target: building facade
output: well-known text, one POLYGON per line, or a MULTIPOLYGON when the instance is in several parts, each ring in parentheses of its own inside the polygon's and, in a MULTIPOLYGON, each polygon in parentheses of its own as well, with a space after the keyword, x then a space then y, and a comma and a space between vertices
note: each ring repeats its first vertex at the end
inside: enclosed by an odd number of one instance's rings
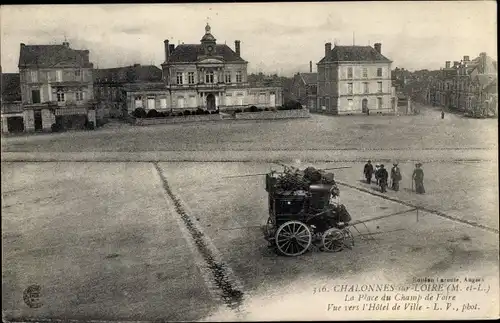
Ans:
POLYGON ((497 69, 497 62, 483 52, 476 58, 470 61, 469 56, 464 56, 461 61, 455 61, 452 66, 450 61, 445 61, 445 67, 440 70, 440 74, 431 80, 427 93, 427 102, 432 105, 445 107, 450 109, 472 114, 486 116, 498 116, 497 69))
POLYGON ((1 84, 1 129, 2 133, 20 132, 24 132, 24 115, 21 100, 20 81, 20 77, 18 73, 2 73, 1 84))
POLYGON ((301 103, 305 107, 306 107, 312 111, 316 111, 317 101, 317 82, 318 74, 312 72, 312 62, 310 62, 310 73, 298 73, 294 75, 291 87, 291 99, 295 100, 301 103))
POLYGON ((317 102, 318 110, 325 113, 337 115, 344 114, 363 114, 368 112, 373 113, 395 113, 397 103, 392 90, 391 61, 381 54, 381 44, 377 43, 374 48, 370 46, 335 46, 332 50, 331 43, 326 43, 325 48, 325 55, 317 65, 318 75, 318 87, 317 102))
POLYGON ((94 93, 95 99, 99 107, 100 115, 97 116, 101 118, 114 117, 122 117, 126 115, 128 110, 128 105, 142 107, 149 109, 166 110, 166 104, 168 96, 168 92, 162 80, 162 70, 153 65, 143 66, 137 63, 132 66, 94 70, 94 93), (151 103, 151 98, 157 102, 151 103))
POLYGON ((93 79, 92 75, 93 65, 89 60, 89 51, 71 49, 69 43, 65 42, 61 45, 29 45, 21 44, 19 63, 21 98, 23 109, 24 128, 26 132, 37 131, 50 131, 52 125, 57 123, 62 124, 66 128, 81 128, 88 122, 95 122, 95 106, 93 98, 93 79))
POLYGON ((163 88, 158 84, 152 84, 149 88, 144 86, 138 90, 148 92, 145 96, 137 92, 132 88, 127 93, 127 110, 129 114, 137 108, 142 107, 147 110, 154 104, 156 111, 177 111, 201 109, 211 111, 218 109, 222 111, 227 109, 242 108, 254 105, 258 107, 272 107, 282 105, 283 101, 281 87, 251 87, 247 78, 247 68, 248 62, 241 57, 241 41, 235 41, 235 51, 225 44, 217 44, 215 38, 211 33, 211 27, 207 24, 204 34, 199 44, 181 44, 177 46, 170 44, 168 40, 164 40, 165 61, 162 65, 163 88))

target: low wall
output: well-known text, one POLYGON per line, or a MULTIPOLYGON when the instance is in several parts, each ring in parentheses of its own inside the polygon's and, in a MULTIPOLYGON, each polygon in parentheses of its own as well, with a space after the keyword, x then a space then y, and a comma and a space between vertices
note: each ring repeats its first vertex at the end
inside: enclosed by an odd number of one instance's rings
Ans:
POLYGON ((250 112, 242 112, 236 114, 236 119, 243 120, 247 120, 270 119, 277 119, 300 118, 309 118, 310 116, 309 110, 305 109, 299 109, 295 110, 284 110, 272 111, 250 112))
MULTIPOLYGON (((332 111, 326 111, 316 110, 310 112, 314 114, 319 114, 333 116, 351 116, 349 115, 356 116, 367 115, 367 113, 360 110, 346 111, 339 111, 336 114, 331 112, 332 111)), ((394 115, 397 113, 391 108, 386 108, 388 109, 384 109, 370 110, 369 113, 370 116, 375 115, 394 115)))
POLYGON ((215 114, 213 115, 193 115, 173 117, 157 118, 136 118, 129 115, 126 120, 134 125, 142 126, 164 124, 170 124, 179 123, 192 122, 213 121, 222 120, 221 114, 215 114))

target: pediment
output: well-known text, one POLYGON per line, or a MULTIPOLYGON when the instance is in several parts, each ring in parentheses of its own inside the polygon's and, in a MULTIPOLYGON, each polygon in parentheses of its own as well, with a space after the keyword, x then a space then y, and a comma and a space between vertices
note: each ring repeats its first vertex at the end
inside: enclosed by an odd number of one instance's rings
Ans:
POLYGON ((197 62, 200 64, 222 64, 223 62, 224 61, 214 58, 205 58, 207 59, 203 59, 197 62))

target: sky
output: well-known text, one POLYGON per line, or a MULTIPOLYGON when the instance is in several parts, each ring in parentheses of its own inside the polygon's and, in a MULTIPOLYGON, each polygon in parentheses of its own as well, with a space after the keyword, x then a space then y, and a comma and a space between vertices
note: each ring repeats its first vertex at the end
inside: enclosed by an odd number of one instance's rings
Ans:
POLYGON ((61 44, 66 38, 73 49, 88 49, 95 68, 107 68, 136 64, 152 64, 158 66, 164 61, 164 40, 168 39, 172 45, 199 43, 208 20, 218 44, 227 43, 234 51, 234 40, 241 40, 241 57, 249 62, 248 72, 277 73, 284 76, 309 71, 309 61, 313 61, 313 71, 316 71, 316 64, 324 55, 325 42, 341 45, 365 45, 382 44, 382 54, 393 61, 392 68, 399 67, 411 70, 426 69, 437 69, 444 67, 445 61, 459 61, 465 54, 473 58, 484 52, 497 60, 496 27, 496 1, 383 2, 300 2, 280 3, 180 4, 41 5, 4 5, 0 8, 1 38, 1 59, 2 73, 16 73, 21 44, 61 44))

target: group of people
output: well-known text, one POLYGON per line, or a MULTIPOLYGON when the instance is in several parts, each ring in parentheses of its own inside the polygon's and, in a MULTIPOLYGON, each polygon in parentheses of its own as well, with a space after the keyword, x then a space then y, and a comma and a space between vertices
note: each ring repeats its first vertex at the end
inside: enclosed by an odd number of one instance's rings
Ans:
MULTIPOLYGON (((382 192, 386 192, 387 183, 389 178, 389 174, 385 168, 383 164, 379 164, 375 165, 375 170, 370 160, 369 161, 365 164, 363 173, 368 184, 371 184, 372 178, 375 175, 376 184, 380 186, 382 192)), ((413 189, 413 180, 415 183, 415 189, 416 193, 421 194, 425 193, 424 185, 423 184, 424 174, 421 163, 415 163, 415 169, 412 176, 412 191, 413 189)), ((399 183, 402 179, 402 175, 397 162, 394 162, 390 172, 391 186, 392 190, 397 191, 399 190, 399 183)))

